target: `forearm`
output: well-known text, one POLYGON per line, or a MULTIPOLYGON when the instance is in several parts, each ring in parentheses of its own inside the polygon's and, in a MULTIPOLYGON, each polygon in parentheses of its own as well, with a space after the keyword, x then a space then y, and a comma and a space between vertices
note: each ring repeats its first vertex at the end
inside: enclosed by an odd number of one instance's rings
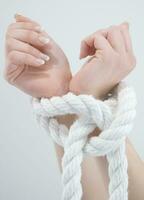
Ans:
MULTIPOLYGON (((86 157, 83 162, 82 165, 82 176, 83 196, 83 200, 91 199, 92 200, 100 199, 103 200, 108 199, 108 181, 109 183, 108 170, 107 161, 105 157, 86 157)), ((126 151, 128 160, 128 164, 129 186, 129 200, 137 200, 135 199, 143 200, 144 195, 144 191, 142 187, 144 184, 144 164, 136 152, 132 144, 130 142, 128 138, 126 141, 126 151)), ((72 115, 65 115, 67 116, 59 117, 57 118, 59 122, 64 124, 69 128, 73 121, 75 120, 76 116, 72 115)), ((58 160, 59 162, 60 170, 62 171, 61 165, 61 161, 63 154, 64 153, 63 148, 56 144, 55 145, 58 160)), ((100 130, 94 130, 90 135, 90 136, 94 135, 98 135, 99 131, 100 130)))
POLYGON ((131 143, 129 139, 127 139, 126 144, 126 150, 128 161, 128 166, 129 184, 129 199, 132 200, 143 200, 144 198, 144 192, 143 188, 144 182, 144 164, 140 157, 139 156, 131 143))
MULTIPOLYGON (((92 200, 99 199, 104 200, 108 198, 107 185, 108 187, 107 180, 107 176, 108 178, 107 171, 107 164, 105 161, 105 157, 100 157, 102 158, 96 157, 85 157, 82 164, 82 178, 83 196, 83 200, 91 199, 92 200)), ((59 122, 64 124, 69 128, 70 126, 76 118, 76 116, 74 115, 67 115, 65 116, 57 117, 57 119, 59 122)), ((60 170, 62 173, 62 168, 61 164, 62 158, 64 152, 63 147, 60 146, 55 143, 55 147, 60 170)), ((98 130, 96 130, 92 132, 89 137, 90 137, 97 134, 98 130)))
MULTIPOLYGON (((82 178, 83 196, 83 200, 87 200, 89 199, 94 200, 99 199, 103 200, 108 199, 107 185, 108 187, 107 180, 107 169, 106 165, 105 158, 100 158, 88 157, 84 159, 82 165, 82 178), (103 168, 102 170, 100 167, 101 165, 103 168)), ((63 148, 56 144, 55 143, 55 147, 59 164, 60 170, 62 173, 61 161, 63 154, 63 148)))

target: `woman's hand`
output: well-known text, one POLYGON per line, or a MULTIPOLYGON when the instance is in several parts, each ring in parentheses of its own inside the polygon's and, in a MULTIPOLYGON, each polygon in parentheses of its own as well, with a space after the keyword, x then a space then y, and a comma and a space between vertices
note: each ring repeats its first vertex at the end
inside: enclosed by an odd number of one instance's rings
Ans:
POLYGON ((70 91, 77 94, 81 94, 82 93, 87 94, 91 94, 98 98, 102 98, 115 86, 132 71, 136 64, 135 55, 134 57, 129 31, 128 23, 124 23, 118 26, 112 26, 109 28, 98 31, 84 39, 81 44, 80 58, 84 58, 88 56, 92 57, 87 61, 76 75, 72 79, 70 83, 70 91))
POLYGON ((62 95, 68 92, 70 79, 71 79, 71 73, 68 61, 64 53, 60 47, 56 43, 46 32, 42 30, 39 24, 25 17, 20 15, 15 15, 16 23, 11 24, 8 28, 6 36, 6 60, 5 77, 7 81, 20 89, 26 93, 34 97, 50 97, 56 95, 62 95))
POLYGON ((132 48, 132 46, 127 23, 124 23, 118 26, 113 26, 109 28, 98 31, 84 39, 81 44, 80 58, 83 58, 88 56, 92 56, 72 79, 72 77, 68 61, 65 55, 61 49, 47 33, 42 30, 39 24, 27 18, 20 15, 16 15, 16 23, 11 24, 8 29, 6 37, 6 63, 5 76, 8 81, 9 82, 30 95, 36 97, 48 97, 62 95, 68 92, 69 88, 71 92, 78 94, 84 93, 85 94, 92 94, 98 98, 102 98, 106 94, 130 72, 134 67, 136 63, 132 48))

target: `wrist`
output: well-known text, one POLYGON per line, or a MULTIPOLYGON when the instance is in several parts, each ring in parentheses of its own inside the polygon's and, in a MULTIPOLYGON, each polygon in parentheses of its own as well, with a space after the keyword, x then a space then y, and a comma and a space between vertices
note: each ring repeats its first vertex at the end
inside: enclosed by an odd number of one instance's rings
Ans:
POLYGON ((75 120, 76 120, 77 116, 78 115, 72 114, 66 114, 68 115, 57 116, 56 118, 59 123, 62 124, 66 125, 69 129, 70 127, 75 120))

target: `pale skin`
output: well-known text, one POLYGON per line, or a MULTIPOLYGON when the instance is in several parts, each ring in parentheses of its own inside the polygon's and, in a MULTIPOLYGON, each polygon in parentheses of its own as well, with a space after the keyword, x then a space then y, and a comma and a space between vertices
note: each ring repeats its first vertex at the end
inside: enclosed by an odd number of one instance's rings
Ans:
MULTIPOLYGON (((6 63, 4 76, 8 82, 28 94, 34 97, 51 97, 55 95, 60 96, 65 94, 70 91, 76 94, 91 94, 95 97, 101 99, 134 69, 136 61, 133 51, 132 44, 130 36, 128 23, 123 23, 119 25, 106 28, 96 32, 83 39, 81 43, 80 54, 80 59, 90 56, 90 58, 74 76, 72 76, 68 59, 60 47, 56 43, 41 27, 38 23, 26 17, 17 14, 15 17, 16 22, 10 25, 8 28, 6 36, 6 63)), ((108 199, 108 185, 107 162, 105 157, 90 157, 83 160, 82 169, 83 200, 100 200, 108 199)), ((127 138, 126 147, 128 160, 129 188, 129 200, 143 200, 144 195, 144 191, 142 187, 144 184, 144 164, 136 152, 133 146, 127 138)), ((67 116, 56 117, 60 123, 63 123, 69 127, 77 116, 73 115, 65 115, 67 116)), ((63 148, 55 144, 57 156, 61 170, 61 159, 63 155, 63 148)), ((96 129, 88 136, 90 137, 100 134, 100 130, 96 129)))

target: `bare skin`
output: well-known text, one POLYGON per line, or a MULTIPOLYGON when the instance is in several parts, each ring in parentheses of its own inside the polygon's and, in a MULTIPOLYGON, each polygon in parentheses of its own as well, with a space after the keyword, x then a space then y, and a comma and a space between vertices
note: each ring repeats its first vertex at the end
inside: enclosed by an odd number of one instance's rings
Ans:
MULTIPOLYGON (((108 172, 108 165, 107 161, 105 157, 88 157, 83 161, 82 166, 82 180, 83 192, 83 196, 82 200, 89 200, 87 199, 96 200, 100 200, 98 199, 104 200, 108 199, 108 185, 109 181, 108 172)), ((128 161, 128 165, 129 187, 128 189, 129 193, 129 200, 143 200, 144 194, 143 186, 144 184, 144 174, 143 172, 144 168, 144 164, 143 162, 137 153, 130 141, 127 138, 126 145, 126 150, 128 161)), ((61 164, 61 160, 64 152, 63 153, 63 148, 56 144, 55 144, 60 170, 62 172, 61 164)), ((73 122, 74 118, 73 116, 65 116, 65 119, 59 119, 59 122, 66 124, 69 127, 72 122, 73 122)), ((91 135, 98 135, 99 131, 95 130, 91 135)))
POLYGON ((9 82, 23 91, 28 94, 35 97, 43 97, 41 96, 50 97, 56 95, 61 95, 67 92, 69 87, 69 82, 71 78, 71 74, 69 64, 67 59, 65 55, 62 50, 56 43, 45 31, 41 30, 41 26, 37 23, 27 18, 20 15, 15 15, 16 23, 10 24, 7 31, 6 38, 6 62, 5 77, 9 82))
MULTIPOLYGON (((64 53, 61 49, 47 33, 41 29, 39 24, 21 15, 16 15, 16 23, 9 26, 6 37, 6 58, 5 77, 7 81, 31 96, 38 97, 50 97, 56 95, 62 95, 70 91, 79 94, 83 93, 87 94, 91 94, 97 98, 102 98, 111 90, 134 69, 136 62, 129 33, 128 23, 124 23, 120 25, 111 27, 98 31, 84 39, 81 44, 80 58, 91 56, 89 60, 82 67, 73 77, 70 71, 70 67, 67 59, 64 53), (45 36, 42 40, 41 36, 45 36), (45 54, 46 56, 42 55, 41 53, 45 54)), ((84 194, 83 196, 83 200, 92 199, 102 199, 100 200, 108 199, 108 187, 107 162, 104 156, 99 158, 88 158, 84 160, 82 167, 83 172, 82 181, 84 194)), ((144 183, 144 175, 143 171, 144 167, 143 163, 128 140, 127 143, 127 153, 129 165, 129 170, 128 168, 130 182, 129 187, 129 200, 143 199, 144 194, 142 186, 144 183)), ((76 116, 66 115, 68 116, 57 117, 60 122, 65 124, 69 127, 76 117, 76 116)), ((63 148, 55 144, 58 159, 61 169, 61 159, 63 155, 63 148)), ((96 130, 91 133, 89 137, 100 134, 100 130, 96 130)))
POLYGON ((81 43, 80 58, 85 58, 83 57, 91 56, 90 58, 76 74, 73 78, 70 83, 70 90, 77 94, 83 93, 88 94, 93 94, 96 98, 101 98, 105 95, 118 83, 124 78, 132 71, 136 64, 135 56, 134 56, 131 42, 128 29, 128 23, 124 23, 119 26, 112 26, 107 29, 104 29, 96 32, 85 38, 81 43))

